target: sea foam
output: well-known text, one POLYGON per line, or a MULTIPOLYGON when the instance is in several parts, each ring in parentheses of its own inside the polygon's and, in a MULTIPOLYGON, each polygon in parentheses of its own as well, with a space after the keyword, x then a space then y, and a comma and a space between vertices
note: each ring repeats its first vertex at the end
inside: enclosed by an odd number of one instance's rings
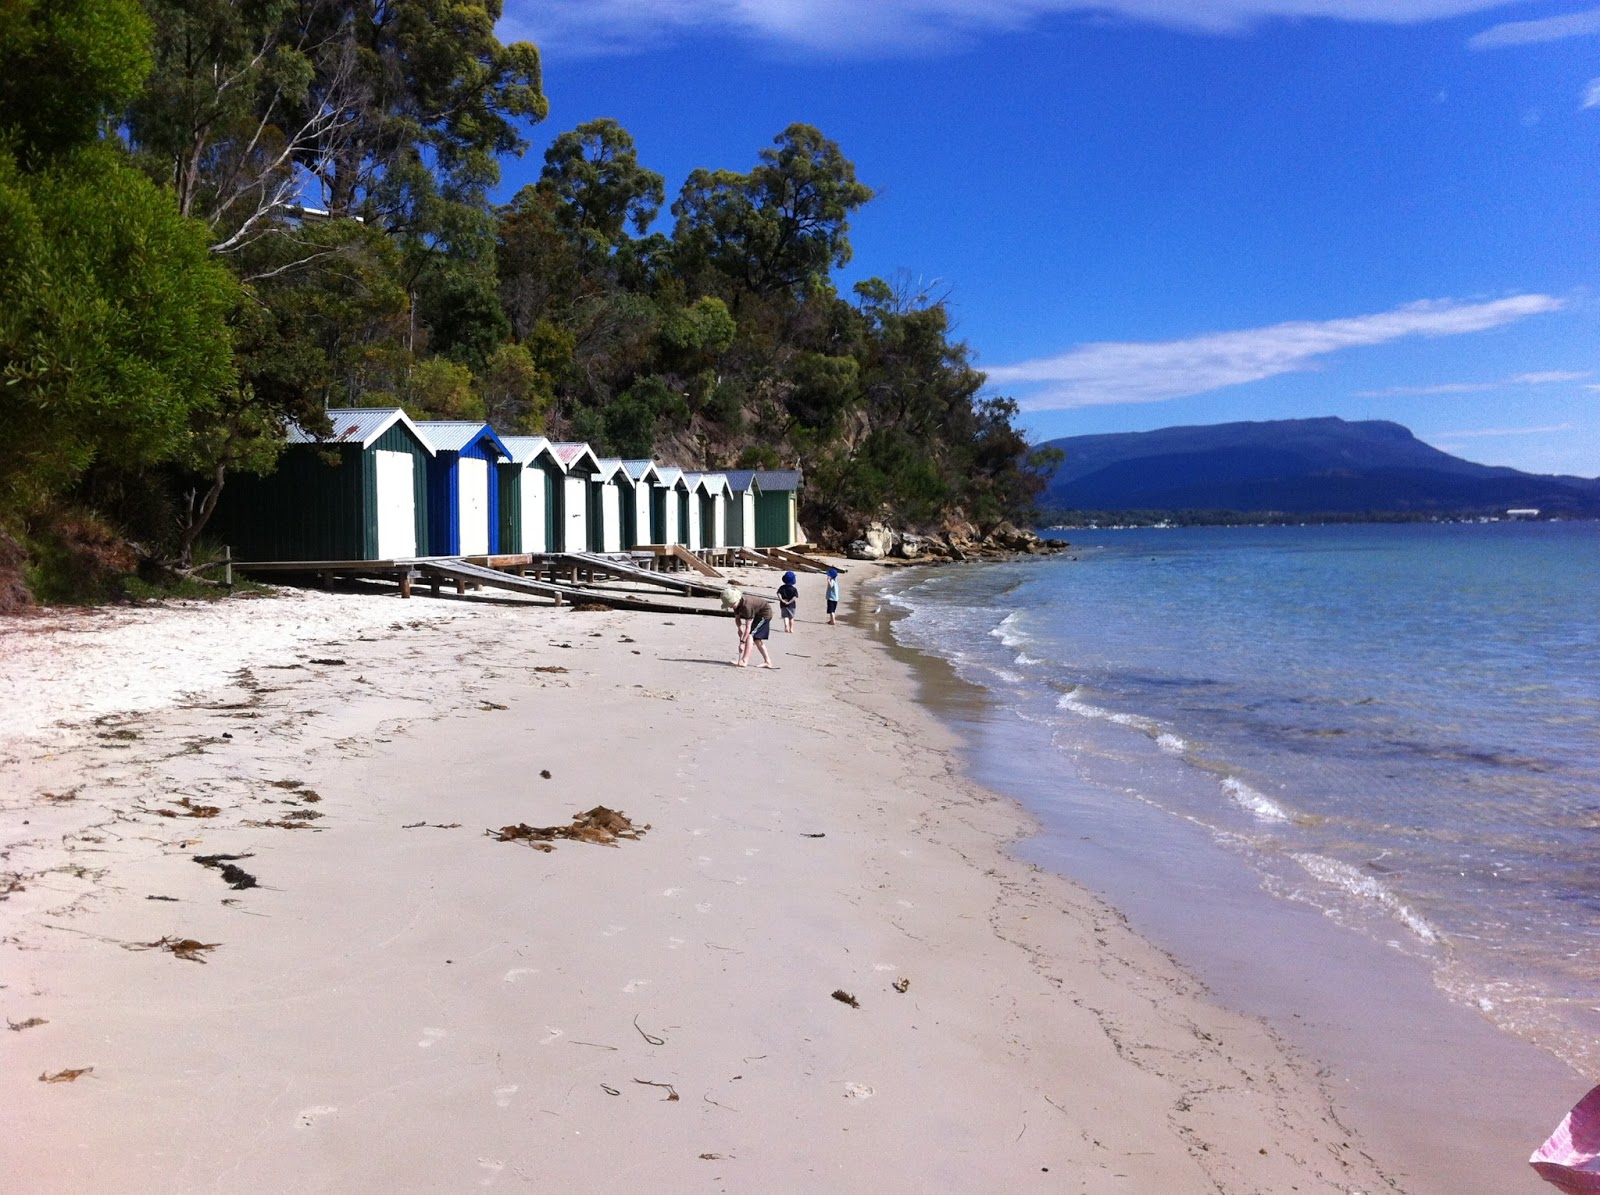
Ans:
POLYGON ((1266 821, 1285 822, 1291 820, 1289 813, 1270 798, 1234 777, 1227 777, 1221 781, 1221 788, 1230 799, 1245 810, 1266 821))
POLYGON ((1422 941, 1431 944, 1438 941, 1438 934, 1426 920, 1407 906, 1382 883, 1347 863, 1312 853, 1294 853, 1289 856, 1313 877, 1369 905, 1378 907, 1396 919, 1422 941))

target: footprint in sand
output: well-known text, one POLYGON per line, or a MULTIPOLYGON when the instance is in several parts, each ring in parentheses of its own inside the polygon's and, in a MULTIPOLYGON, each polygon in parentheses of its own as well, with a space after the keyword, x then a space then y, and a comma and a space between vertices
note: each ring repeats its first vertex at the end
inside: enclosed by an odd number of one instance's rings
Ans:
POLYGON ((898 966, 894 964, 879 963, 873 965, 874 971, 881 972, 885 972, 898 970, 898 966))
POLYGON ((647 979, 635 979, 628 982, 622 989, 625 993, 632 993, 640 987, 649 985, 651 981, 647 979))
POLYGON ((746 857, 752 857, 760 853, 760 848, 751 847, 746 849, 744 853, 746 857))
POLYGON ((445 1030, 434 1028, 423 1028, 423 1038, 417 1043, 420 1048, 428 1048, 447 1035, 445 1030))
POLYGON ((493 1093, 495 1098, 496 1107, 505 1108, 509 1107, 512 1101, 512 1097, 519 1090, 518 1085, 513 1084, 495 1088, 493 1093))
POLYGON ((338 1110, 336 1106, 326 1105, 314 1105, 302 1109, 297 1115, 297 1123, 301 1128, 311 1128, 318 1119, 333 1114, 338 1110))
POLYGON ((678 949, 685 944, 686 940, 678 937, 669 937, 667 940, 668 948, 674 950, 678 949))
POLYGON ((709 865, 714 861, 712 857, 706 856, 698 856, 696 862, 701 865, 709 865))
POLYGON ((609 938, 625 931, 626 927, 619 925, 609 925, 605 930, 601 931, 601 936, 609 938))
POLYGON ((909 909, 916 907, 913 902, 901 899, 896 902, 900 907, 909 909))
POLYGON ((543 1046, 548 1045, 564 1036, 564 1030, 558 1028, 547 1026, 546 1031, 551 1035, 537 1044, 543 1046))
POLYGON ((844 1099, 863 1100, 872 1098, 876 1092, 871 1086, 854 1082, 845 1084, 844 1099))
POLYGON ((479 1168, 487 1173, 480 1180, 479 1185, 485 1187, 492 1186, 503 1170, 505 1165, 504 1161, 482 1158, 477 1160, 479 1168))
POLYGON ((704 914, 710 912, 713 906, 710 902, 703 902, 702 903, 698 903, 694 906, 697 912, 704 914))
POLYGON ((525 975, 538 974, 538 969, 534 968, 515 968, 506 972, 502 980, 507 983, 515 983, 521 976, 525 975))
POLYGON ((681 894, 683 890, 680 888, 669 888, 663 891, 662 895, 666 897, 675 897, 681 894))

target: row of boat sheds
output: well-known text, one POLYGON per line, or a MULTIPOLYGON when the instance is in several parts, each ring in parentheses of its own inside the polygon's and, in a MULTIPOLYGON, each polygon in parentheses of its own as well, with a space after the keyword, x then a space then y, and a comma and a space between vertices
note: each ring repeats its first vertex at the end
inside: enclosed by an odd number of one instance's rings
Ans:
POLYGON ((799 470, 688 471, 648 461, 599 457, 586 443, 555 442, 539 436, 501 436, 488 423, 413 420, 400 408, 330 409, 331 434, 319 437, 293 425, 277 468, 269 475, 231 477, 213 517, 212 527, 242 571, 391 577, 409 597, 411 580, 453 581, 458 590, 489 584, 575 601, 592 599, 591 584, 646 579, 683 593, 707 595, 720 586, 715 565, 739 562, 808 569, 818 567, 792 551, 800 539, 797 517, 799 470), (698 572, 696 579, 668 580, 666 573, 698 572))

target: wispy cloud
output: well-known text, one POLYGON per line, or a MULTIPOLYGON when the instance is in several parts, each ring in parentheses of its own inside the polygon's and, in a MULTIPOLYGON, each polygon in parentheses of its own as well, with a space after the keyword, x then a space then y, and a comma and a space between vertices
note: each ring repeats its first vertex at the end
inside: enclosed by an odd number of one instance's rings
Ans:
POLYGON ((1600 34, 1600 7, 1586 11, 1564 14, 1547 18, 1503 23, 1492 27, 1473 37, 1468 44, 1473 49, 1480 50, 1532 44, 1560 40, 1573 37, 1600 34))
POLYGON ((1067 409, 1090 406, 1157 402, 1320 367, 1323 358, 1338 350, 1379 345, 1415 336, 1440 337, 1480 332, 1563 307, 1561 299, 1530 293, 1489 302, 1467 303, 1451 300, 1421 301, 1380 313, 1317 322, 1299 321, 1165 342, 1119 342, 1083 344, 1059 356, 986 368, 991 384, 1027 389, 1018 400, 1025 410, 1067 409))
POLYGON ((1435 433, 1428 438, 1432 441, 1452 441, 1479 438, 1492 438, 1534 435, 1554 434, 1572 430, 1573 425, 1568 422, 1556 425, 1526 427, 1460 430, 1435 433))
POLYGON ((501 35, 528 39, 568 53, 627 53, 652 46, 689 32, 734 34, 770 43, 830 54, 878 55, 925 51, 963 43, 984 32, 1018 30, 1049 15, 1074 15, 1100 20, 1108 18, 1213 33, 1235 33, 1272 19, 1326 18, 1356 22, 1402 25, 1456 17, 1501 6, 1508 0, 507 0, 501 35))
POLYGON ((1584 110, 1600 107, 1600 76, 1590 80, 1586 87, 1580 108, 1584 110))
POLYGON ((1413 386, 1397 386, 1354 392, 1354 396, 1367 398, 1380 397, 1441 395, 1487 392, 1514 386, 1534 386, 1584 381, 1593 376, 1592 372, 1554 371, 1524 373, 1495 381, 1447 383, 1413 386))

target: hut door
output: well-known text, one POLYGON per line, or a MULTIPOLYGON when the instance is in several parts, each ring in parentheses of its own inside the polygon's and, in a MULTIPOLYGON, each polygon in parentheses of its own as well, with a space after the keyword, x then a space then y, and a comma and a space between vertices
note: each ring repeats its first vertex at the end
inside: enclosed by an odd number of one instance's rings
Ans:
POLYGON ((607 483, 601 487, 601 518, 602 532, 601 551, 608 553, 616 553, 622 551, 621 518, 621 495, 619 486, 614 483, 607 483))
POLYGON ((521 490, 522 514, 522 541, 521 548, 523 552, 542 553, 548 550, 545 540, 545 474, 537 468, 530 468, 523 471, 521 490))
POLYGON ((488 462, 479 458, 461 457, 458 462, 459 506, 458 510, 460 551, 462 555, 488 555, 489 549, 488 462))
POLYGON ((563 478, 566 517, 560 550, 566 552, 584 552, 588 550, 587 536, 588 478, 582 475, 573 475, 563 478))
POLYGON ((390 560, 411 558, 417 556, 416 535, 416 514, 414 484, 414 457, 408 453, 377 449, 374 453, 376 489, 377 555, 379 559, 390 560))

